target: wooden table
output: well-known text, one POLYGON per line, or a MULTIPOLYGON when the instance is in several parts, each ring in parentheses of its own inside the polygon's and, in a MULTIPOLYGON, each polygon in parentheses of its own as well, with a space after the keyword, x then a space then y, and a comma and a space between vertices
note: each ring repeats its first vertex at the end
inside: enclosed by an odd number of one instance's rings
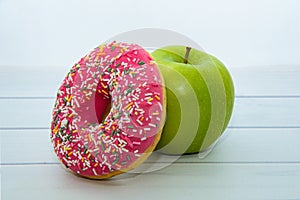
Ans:
POLYGON ((60 69, 42 68, 18 68, 0 67, 0 112, 1 160, 1 196, 3 200, 20 199, 111 199, 241 199, 300 199, 300 66, 257 66, 255 67, 235 67, 229 68, 232 74, 236 88, 236 95, 234 112, 228 128, 219 142, 208 156, 201 160, 198 155, 183 156, 171 165, 160 170, 138 175, 126 175, 103 181, 94 181, 78 177, 66 172, 55 156, 50 142, 49 129, 51 118, 51 113, 57 89, 68 68, 64 67, 60 69))

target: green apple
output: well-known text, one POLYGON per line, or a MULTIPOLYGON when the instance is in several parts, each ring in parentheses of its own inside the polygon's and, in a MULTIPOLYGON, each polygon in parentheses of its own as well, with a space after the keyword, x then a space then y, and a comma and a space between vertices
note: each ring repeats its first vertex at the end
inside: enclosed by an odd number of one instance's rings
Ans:
POLYGON ((166 121, 161 138, 156 148, 160 152, 168 154, 184 154, 203 152, 213 145, 225 130, 231 117, 234 103, 234 88, 232 79, 224 64, 215 57, 204 52, 193 48, 182 46, 170 46, 154 50, 152 55, 158 66, 165 80, 167 102, 166 121))

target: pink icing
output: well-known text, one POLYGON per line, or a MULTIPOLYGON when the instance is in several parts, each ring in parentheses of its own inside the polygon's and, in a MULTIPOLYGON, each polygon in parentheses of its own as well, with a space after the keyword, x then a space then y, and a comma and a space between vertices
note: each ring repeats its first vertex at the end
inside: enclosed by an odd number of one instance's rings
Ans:
POLYGON ((162 79, 154 62, 147 52, 137 45, 120 43, 113 42, 113 43, 99 46, 73 66, 59 89, 53 112, 53 116, 51 137, 54 147, 56 153, 64 165, 80 175, 92 177, 94 176, 101 177, 117 171, 125 170, 137 161, 149 147, 156 145, 157 139, 157 133, 162 127, 164 120, 164 109, 162 79), (111 109, 106 117, 105 112, 111 103, 111 109))

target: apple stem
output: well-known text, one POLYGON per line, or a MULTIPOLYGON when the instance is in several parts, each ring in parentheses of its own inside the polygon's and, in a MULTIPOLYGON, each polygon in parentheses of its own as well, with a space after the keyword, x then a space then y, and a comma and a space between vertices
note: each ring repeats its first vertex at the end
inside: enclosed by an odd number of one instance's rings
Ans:
POLYGON ((186 52, 184 60, 184 63, 187 64, 188 63, 188 59, 190 51, 191 51, 191 47, 186 47, 186 52))

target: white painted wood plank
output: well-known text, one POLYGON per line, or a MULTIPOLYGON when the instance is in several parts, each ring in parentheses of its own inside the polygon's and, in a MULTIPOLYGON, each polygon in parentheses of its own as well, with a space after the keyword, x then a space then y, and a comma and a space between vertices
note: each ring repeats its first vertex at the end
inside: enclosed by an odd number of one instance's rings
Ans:
POLYGON ((299 199, 300 195, 300 164, 251 164, 247 165, 241 164, 174 164, 161 170, 145 174, 135 176, 124 175, 105 181, 96 181, 81 178, 68 173, 58 165, 50 165, 2 166, 1 174, 2 178, 2 196, 3 200, 14 199, 71 199, 75 200, 88 199, 151 199, 235 199, 299 199))
MULTIPOLYGON (((229 68, 235 84, 236 94, 238 96, 291 96, 300 95, 300 65, 293 66, 265 66, 233 67, 229 68)), ((18 68, 9 68, 2 67, 0 70, 0 90, 1 92, 0 97, 54 97, 60 84, 71 66, 70 67, 52 68, 51 67, 45 68, 26 68, 22 69, 18 68)))
POLYGON ((0 89, 1 93, 0 97, 37 97, 35 96, 42 97, 55 97, 57 91, 62 81, 69 70, 68 68, 55 69, 55 70, 50 67, 48 68, 39 68, 35 69, 26 68, 22 69, 13 67, 9 67, 5 68, 3 66, 0 70, 0 89))
MULTIPOLYGON (((288 163, 300 163, 300 129, 228 129, 210 154, 205 159, 200 159, 198 155, 185 155, 178 159, 177 157, 158 154, 152 158, 151 158, 146 162, 155 162, 166 163, 170 162, 191 163, 211 163, 209 162, 218 163, 277 163, 281 162, 288 163)), ((48 130, 4 130, 0 131, 1 145, 1 164, 18 164, 59 163, 53 151, 52 145, 50 141, 48 130)))
POLYGON ((230 69, 234 83, 237 96, 300 96, 300 65, 296 65, 292 66, 290 65, 284 66, 252 66, 246 67, 234 68, 230 69))
MULTIPOLYGON (((236 127, 300 127, 300 98, 236 98, 233 115, 229 126, 236 127)), ((45 128, 50 127, 51 118, 54 101, 53 99, 0 99, 0 109, 3 114, 0 115, 0 128, 45 128)))

